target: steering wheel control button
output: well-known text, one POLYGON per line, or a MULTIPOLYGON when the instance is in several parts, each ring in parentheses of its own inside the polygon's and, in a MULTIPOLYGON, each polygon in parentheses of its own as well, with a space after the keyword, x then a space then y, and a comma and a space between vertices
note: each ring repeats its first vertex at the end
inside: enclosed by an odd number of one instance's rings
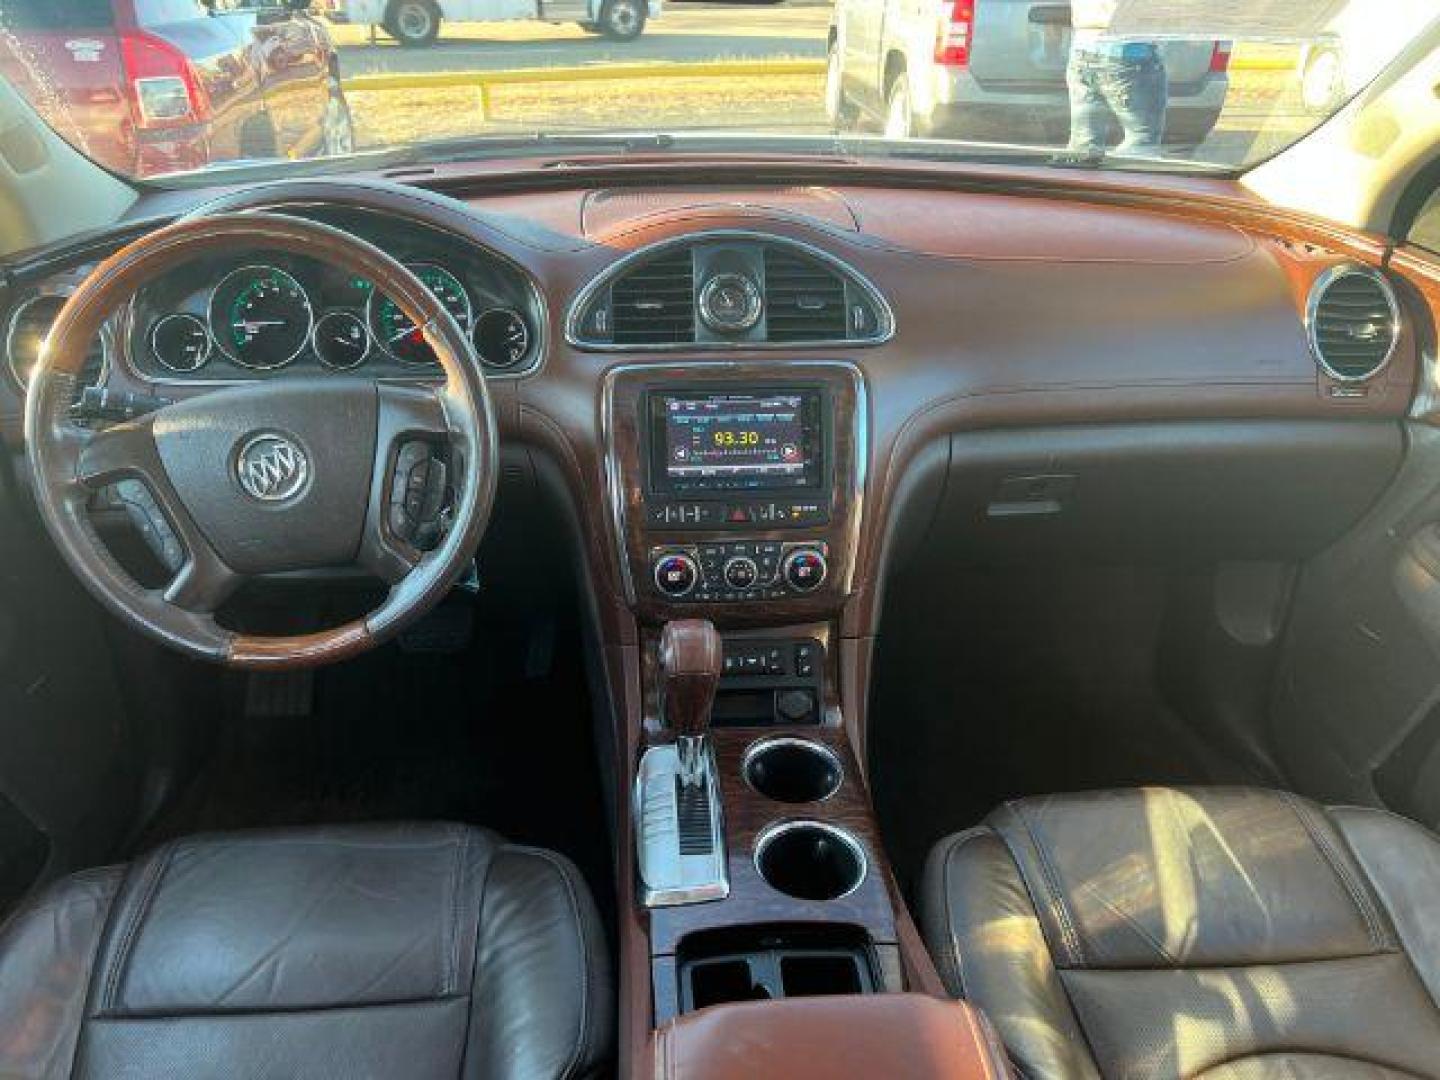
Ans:
POLYGON ((182 545, 147 487, 140 480, 124 479, 114 485, 115 496, 151 552, 171 574, 178 573, 183 566, 185 557, 182 545))
POLYGON ((241 446, 236 458, 235 471, 242 490, 254 500, 270 503, 282 502, 295 498, 303 491, 310 479, 310 466, 304 451, 291 439, 277 433, 266 433, 252 437, 241 446))
POLYGON ((811 593, 819 589, 824 582, 828 571, 828 564, 824 554, 816 548, 801 548, 793 551, 784 559, 783 574, 786 583, 793 591, 805 594, 811 593))
POLYGON ((694 559, 686 553, 673 553, 659 557, 654 566, 654 578, 657 589, 667 596, 677 599, 688 595, 694 590, 700 579, 700 570, 694 559))
POLYGON ((420 441, 412 441, 403 445, 398 452, 391 484, 389 520, 391 531, 399 538, 422 550, 428 550, 437 544, 443 532, 443 513, 448 492, 449 473, 446 463, 436 456, 430 444, 420 441))
POLYGON ((741 590, 745 590, 754 586, 759 579, 759 566, 753 558, 743 555, 738 555, 729 559, 725 565, 723 573, 725 584, 731 588, 741 590))

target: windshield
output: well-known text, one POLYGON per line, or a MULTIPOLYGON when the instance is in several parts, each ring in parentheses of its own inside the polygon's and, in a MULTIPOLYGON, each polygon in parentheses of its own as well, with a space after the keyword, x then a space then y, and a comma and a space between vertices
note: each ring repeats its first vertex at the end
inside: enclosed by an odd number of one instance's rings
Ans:
POLYGON ((1054 162, 1080 168, 1240 171, 1304 136, 1365 86, 1440 16, 1440 0, 815 0, 739 5, 688 0, 30 0, 0 0, 0 72, 59 134, 103 167, 133 179, 158 179, 199 171, 284 165, 336 171, 389 158, 418 162, 507 153, 538 143, 619 150, 716 143, 730 149, 1054 162))

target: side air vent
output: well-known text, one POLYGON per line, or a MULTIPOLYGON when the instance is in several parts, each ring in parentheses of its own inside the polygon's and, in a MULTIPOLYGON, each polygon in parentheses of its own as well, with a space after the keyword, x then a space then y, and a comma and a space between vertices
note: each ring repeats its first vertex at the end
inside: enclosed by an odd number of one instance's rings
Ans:
POLYGON ((765 302, 769 341, 781 343, 842 341, 849 337, 845 282, 839 274, 817 260, 774 246, 765 248, 765 302))
POLYGON ((1392 288, 1381 275, 1371 269, 1355 266, 1339 266, 1323 274, 1312 287, 1307 318, 1310 346, 1317 362, 1328 375, 1341 382, 1358 382, 1372 378, 1384 368, 1394 350, 1399 335, 1399 310, 1392 288))
POLYGON ((661 345, 693 342, 695 337, 694 290, 694 270, 691 250, 687 247, 640 264, 615 281, 611 290, 611 318, 613 322, 613 342, 623 345, 661 345))
MULTIPOLYGON (((67 299, 64 295, 45 293, 25 299, 11 311, 5 339, 6 360, 12 376, 22 389, 28 387, 29 378, 52 327, 67 299)), ((86 358, 76 390, 99 384, 104 379, 107 360, 103 339, 96 337, 86 358)))

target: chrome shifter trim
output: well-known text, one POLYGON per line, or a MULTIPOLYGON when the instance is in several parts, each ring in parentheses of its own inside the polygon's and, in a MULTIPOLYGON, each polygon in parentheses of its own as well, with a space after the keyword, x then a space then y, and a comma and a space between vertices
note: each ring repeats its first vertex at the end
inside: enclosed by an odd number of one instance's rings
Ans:
POLYGON ((641 901, 648 907, 676 906, 722 899, 729 895, 723 816, 713 749, 706 738, 701 749, 701 778, 709 808, 710 842, 708 852, 688 854, 682 850, 680 830, 678 788, 682 780, 683 764, 676 744, 653 746, 642 757, 635 781, 632 810, 635 825, 637 862, 641 886, 641 901))

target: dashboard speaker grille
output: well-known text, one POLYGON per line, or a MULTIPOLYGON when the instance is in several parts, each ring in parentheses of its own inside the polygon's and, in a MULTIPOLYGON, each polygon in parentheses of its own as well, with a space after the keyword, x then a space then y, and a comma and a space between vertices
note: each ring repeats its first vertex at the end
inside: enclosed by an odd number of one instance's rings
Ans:
POLYGON ((1374 377, 1387 363, 1398 339, 1399 313, 1393 292, 1387 282, 1377 273, 1366 268, 1342 267, 1327 273, 1316 282, 1310 299, 1308 324, 1311 347, 1318 363, 1332 377, 1345 382, 1361 381, 1374 377))
POLYGON ((641 345, 688 343, 695 339, 695 292, 692 250, 687 246, 680 250, 660 256, 631 270, 613 283, 611 296, 614 342, 618 344, 641 345))
POLYGON ((847 321, 846 285, 841 276, 818 261, 772 246, 765 249, 765 290, 768 336, 770 342, 839 341, 847 338, 847 321))

